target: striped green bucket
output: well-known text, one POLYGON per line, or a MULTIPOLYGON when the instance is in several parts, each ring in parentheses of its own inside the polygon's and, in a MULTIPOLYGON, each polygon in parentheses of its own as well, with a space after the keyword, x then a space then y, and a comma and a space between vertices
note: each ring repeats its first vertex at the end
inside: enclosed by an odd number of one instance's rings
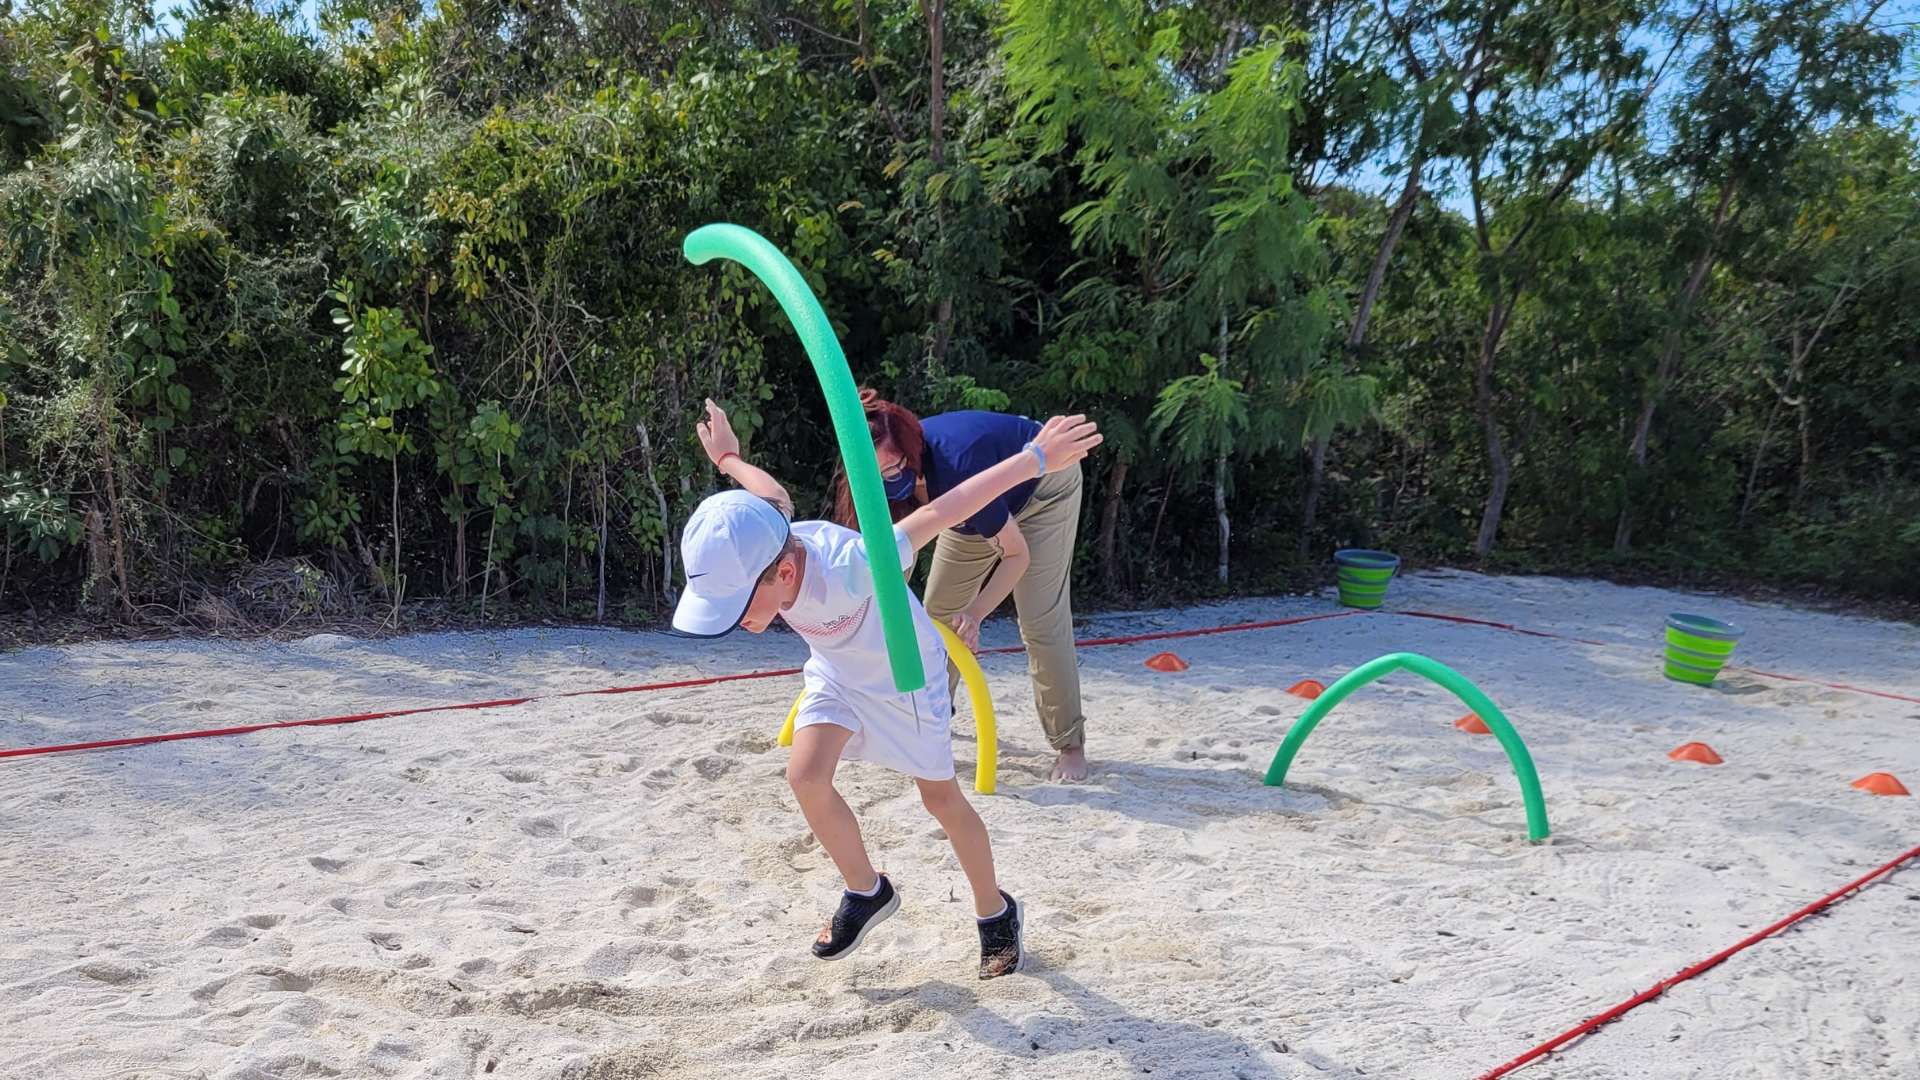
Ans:
POLYGON ((1341 605, 1354 608, 1373 609, 1381 606, 1389 583, 1396 573, 1401 560, 1393 554, 1365 549, 1345 549, 1335 553, 1339 601, 1341 605))
POLYGON ((1745 631, 1737 626, 1699 615, 1672 612, 1666 619, 1666 646, 1663 670, 1667 678, 1698 685, 1711 685, 1745 631))

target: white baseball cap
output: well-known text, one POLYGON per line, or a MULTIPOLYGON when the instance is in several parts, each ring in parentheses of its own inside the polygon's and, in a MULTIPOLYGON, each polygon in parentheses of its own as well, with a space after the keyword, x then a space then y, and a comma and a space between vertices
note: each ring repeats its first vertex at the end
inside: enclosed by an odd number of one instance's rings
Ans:
POLYGON ((785 515, 771 503, 744 490, 733 489, 703 499, 690 518, 682 534, 682 558, 687 581, 672 618, 672 630, 682 635, 706 638, 724 636, 739 625, 763 573, 775 563, 785 549, 791 529, 785 515))

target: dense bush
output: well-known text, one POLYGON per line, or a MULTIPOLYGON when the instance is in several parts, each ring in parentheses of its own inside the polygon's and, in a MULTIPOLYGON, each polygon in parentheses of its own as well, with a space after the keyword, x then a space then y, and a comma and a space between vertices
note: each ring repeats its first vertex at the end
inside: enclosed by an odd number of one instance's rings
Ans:
POLYGON ((702 398, 725 402, 762 456, 818 510, 835 451, 810 368, 776 306, 737 268, 686 265, 678 242, 700 223, 733 220, 770 236, 806 274, 839 327, 857 377, 924 412, 967 406, 1094 413, 1113 437, 1090 467, 1082 585, 1118 599, 1270 586, 1336 544, 1383 544, 1415 557, 1578 569, 1619 566, 1807 581, 1920 597, 1920 330, 1904 301, 1920 284, 1916 151, 1892 90, 1907 40, 1845 6, 1350 2, 1152 6, 1133 0, 790 4, 780 0, 326 3, 314 27, 287 10, 203 0, 156 23, 142 4, 68 0, 0 10, 0 518, 6 529, 0 612, 80 610, 99 620, 280 615, 429 598, 457 611, 640 617, 670 599, 676 528, 716 480, 690 434, 702 398))

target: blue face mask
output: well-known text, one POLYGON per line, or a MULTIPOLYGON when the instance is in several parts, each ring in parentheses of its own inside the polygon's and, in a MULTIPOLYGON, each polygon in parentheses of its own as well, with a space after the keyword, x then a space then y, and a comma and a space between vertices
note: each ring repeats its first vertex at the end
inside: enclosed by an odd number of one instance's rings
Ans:
POLYGON ((902 467, 898 473, 890 479, 883 477, 884 492, 887 499, 891 501, 901 501, 909 499, 914 495, 918 477, 913 469, 902 467))

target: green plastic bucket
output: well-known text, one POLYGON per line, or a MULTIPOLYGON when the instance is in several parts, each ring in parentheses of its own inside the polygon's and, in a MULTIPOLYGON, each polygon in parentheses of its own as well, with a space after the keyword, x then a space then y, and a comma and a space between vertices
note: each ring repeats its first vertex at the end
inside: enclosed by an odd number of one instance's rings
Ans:
POLYGON ((1335 552, 1336 574, 1340 605, 1367 609, 1380 608, 1390 582, 1397 572, 1400 562, 1398 557, 1389 553, 1364 549, 1347 549, 1335 552))
POLYGON ((1737 626, 1703 616, 1683 613, 1670 613, 1666 619, 1666 646, 1664 660, 1664 672, 1667 678, 1697 685, 1711 685, 1745 631, 1737 626))

